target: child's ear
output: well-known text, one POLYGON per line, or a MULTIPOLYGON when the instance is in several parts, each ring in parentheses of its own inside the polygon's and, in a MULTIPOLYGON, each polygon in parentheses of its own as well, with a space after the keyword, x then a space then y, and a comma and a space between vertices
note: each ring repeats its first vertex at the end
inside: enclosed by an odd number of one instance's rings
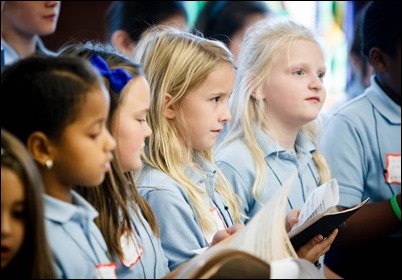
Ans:
POLYGON ((385 55, 379 48, 375 47, 370 50, 369 57, 372 65, 376 71, 381 72, 385 72, 387 69, 387 65, 386 60, 384 56, 385 55))
POLYGON ((174 119, 176 116, 175 106, 171 104, 169 104, 173 98, 172 97, 170 94, 166 93, 164 99, 164 108, 163 115, 168 119, 174 119))
POLYGON ((265 96, 263 94, 261 89, 260 88, 255 90, 251 93, 251 97, 255 99, 256 100, 261 100, 265 99, 265 96))
POLYGON ((129 35, 126 31, 122 30, 117 30, 112 34, 111 41, 112 45, 118 50, 124 53, 131 53, 134 49, 135 45, 133 41, 130 39, 129 35))
POLYGON ((27 147, 31 154, 34 160, 42 165, 46 166, 46 161, 51 160, 53 160, 53 156, 51 152, 52 151, 50 142, 48 138, 44 133, 37 131, 31 134, 28 138, 27 143, 27 147))

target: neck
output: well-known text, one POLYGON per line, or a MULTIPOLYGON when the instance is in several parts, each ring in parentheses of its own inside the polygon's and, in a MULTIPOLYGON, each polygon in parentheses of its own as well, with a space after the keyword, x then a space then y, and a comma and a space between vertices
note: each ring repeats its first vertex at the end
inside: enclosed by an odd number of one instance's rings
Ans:
POLYGON ((270 127, 268 128, 263 128, 264 131, 271 137, 282 147, 288 150, 293 150, 295 149, 295 145, 296 139, 299 129, 300 128, 294 128, 286 127, 285 125, 281 124, 277 124, 277 125, 271 122, 270 123, 270 127))
POLYGON ((400 106, 401 106, 401 95, 396 92, 390 87, 387 86, 385 82, 384 84, 382 80, 380 77, 376 76, 375 79, 377 83, 380 87, 390 99, 391 99, 397 104, 400 106))
POLYGON ((72 203, 72 193, 71 195, 72 186, 67 186, 60 183, 58 179, 55 178, 52 171, 50 170, 41 170, 41 172, 45 189, 45 193, 48 195, 60 200, 70 203, 72 203))
POLYGON ((22 58, 24 58, 30 56, 34 54, 36 50, 36 43, 37 35, 33 35, 23 34, 11 31, 8 31, 3 29, 2 32, 2 39, 6 41, 20 56, 22 58))

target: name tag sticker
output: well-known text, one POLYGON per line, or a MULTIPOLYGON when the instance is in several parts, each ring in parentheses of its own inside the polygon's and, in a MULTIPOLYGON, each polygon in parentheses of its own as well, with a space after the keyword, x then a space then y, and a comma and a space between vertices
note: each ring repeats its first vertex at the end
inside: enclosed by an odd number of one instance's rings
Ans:
POLYGON ((387 183, 392 184, 401 184, 401 154, 386 154, 385 179, 387 183))
POLYGON ((204 231, 204 235, 208 244, 211 244, 212 240, 217 231, 224 230, 226 229, 226 226, 222 217, 219 211, 216 207, 211 207, 210 210, 211 213, 215 224, 215 231, 207 234, 206 235, 204 231))
POLYGON ((210 210, 212 214, 218 231, 221 230, 225 230, 226 228, 225 224, 221 215, 219 211, 216 207, 212 207, 210 210))
POLYGON ((141 257, 143 255, 144 251, 142 247, 139 243, 134 233, 135 232, 129 232, 125 230, 122 235, 120 240, 124 255, 124 259, 121 259, 122 264, 126 266, 127 267, 131 267, 135 265, 141 257))
POLYGON ((117 279, 116 268, 116 263, 112 262, 113 263, 100 264, 96 265, 96 269, 97 279, 117 279))

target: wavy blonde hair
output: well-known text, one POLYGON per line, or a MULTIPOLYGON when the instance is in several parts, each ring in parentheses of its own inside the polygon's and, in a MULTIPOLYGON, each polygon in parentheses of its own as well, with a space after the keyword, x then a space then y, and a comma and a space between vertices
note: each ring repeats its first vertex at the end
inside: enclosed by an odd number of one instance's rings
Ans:
MULTIPOLYGON (((163 115, 164 109, 168 106, 174 105, 180 108, 186 95, 195 87, 206 80, 207 76, 220 64, 228 64, 235 68, 232 56, 223 43, 206 39, 171 27, 157 27, 150 30, 139 43, 136 49, 134 60, 142 64, 151 88, 151 105, 148 117, 148 122, 153 132, 147 143, 147 151, 143 156, 144 160, 153 167, 167 174, 181 185, 189 196, 190 202, 203 229, 209 232, 214 228, 214 220, 203 198, 206 194, 205 190, 195 184, 184 172, 183 165, 188 165, 188 158, 191 162, 196 168, 195 155, 200 155, 210 163, 215 166, 211 150, 205 151, 193 150, 187 143, 188 128, 183 114, 175 121, 170 120, 163 115), (168 93, 173 98, 166 104, 165 98, 168 93)), ((239 201, 232 188, 217 167, 216 191, 225 199, 232 212, 235 221, 240 223, 240 214, 239 201)))
MULTIPOLYGON (((244 139, 255 161, 256 177, 253 186, 253 196, 258 200, 264 186, 264 182, 267 175, 266 173, 264 155, 257 143, 254 133, 254 126, 262 128, 274 139, 276 139, 275 132, 270 127, 269 123, 264 114, 264 106, 263 101, 252 97, 252 93, 256 93, 261 92, 268 76, 270 76, 272 66, 275 62, 279 51, 284 48, 292 45, 298 40, 306 40, 319 44, 313 33, 305 27, 285 19, 267 19, 257 23, 249 29, 245 36, 242 47, 242 51, 239 57, 235 83, 230 103, 232 118, 228 125, 228 134, 224 141, 217 147, 217 150, 225 146, 230 142, 236 139, 244 139)), ((317 168, 321 183, 328 181, 331 177, 328 165, 320 152, 317 149, 313 155, 313 160, 317 168)), ((301 129, 311 140, 317 147, 318 124, 316 120, 304 125, 301 129)))

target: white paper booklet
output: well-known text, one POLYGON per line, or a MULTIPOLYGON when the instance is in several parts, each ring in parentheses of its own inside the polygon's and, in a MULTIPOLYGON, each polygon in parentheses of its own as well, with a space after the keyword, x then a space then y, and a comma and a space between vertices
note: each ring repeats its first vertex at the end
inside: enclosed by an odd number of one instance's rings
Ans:
POLYGON ((298 218, 298 223, 293 226, 292 230, 295 230, 299 226, 303 224, 317 215, 325 211, 331 207, 338 205, 339 201, 339 187, 335 178, 329 181, 314 189, 309 195, 306 201, 300 211, 298 218))

